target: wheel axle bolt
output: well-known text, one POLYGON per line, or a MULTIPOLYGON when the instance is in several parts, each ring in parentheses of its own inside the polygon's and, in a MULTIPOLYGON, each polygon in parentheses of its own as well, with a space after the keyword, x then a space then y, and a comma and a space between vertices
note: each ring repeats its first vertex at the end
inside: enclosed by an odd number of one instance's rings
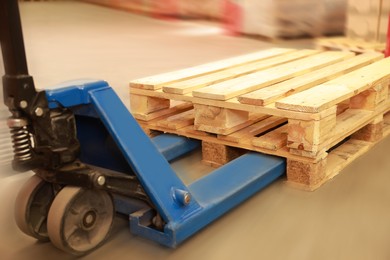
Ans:
POLYGON ((185 205, 188 205, 190 203, 191 199, 191 195, 187 192, 184 196, 183 200, 184 200, 185 205))
POLYGON ((87 215, 85 219, 85 221, 88 225, 89 224, 93 223, 94 219, 95 218, 91 215, 87 215))
POLYGON ((174 192, 174 199, 181 204, 181 205, 186 206, 191 202, 191 194, 187 191, 179 189, 175 189, 174 192))
POLYGON ((34 112, 35 112, 35 115, 39 117, 41 117, 42 116, 44 112, 42 108, 38 107, 37 107, 34 112))
POLYGON ((97 179, 97 184, 101 186, 103 186, 105 184, 106 180, 104 176, 99 176, 97 179))
POLYGON ((19 102, 19 105, 22 109, 27 108, 28 104, 26 100, 23 100, 19 102))

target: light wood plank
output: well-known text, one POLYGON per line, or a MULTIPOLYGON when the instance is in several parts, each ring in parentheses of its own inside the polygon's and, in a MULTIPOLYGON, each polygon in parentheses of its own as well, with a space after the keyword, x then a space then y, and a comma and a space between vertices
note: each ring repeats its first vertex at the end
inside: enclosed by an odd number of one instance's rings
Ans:
POLYGON ((160 110, 166 109, 170 107, 170 100, 168 99, 152 97, 144 96, 134 94, 130 96, 130 110, 133 114, 142 115, 147 115, 160 110))
POLYGON ((316 113, 335 105, 368 89, 388 81, 390 78, 390 58, 386 58, 362 68, 325 83, 299 93, 283 99, 277 102, 276 103, 276 107, 281 109, 305 112, 310 113, 316 113))
POLYGON ((227 81, 215 84, 192 92, 193 96, 209 99, 221 100, 225 100, 257 90, 271 85, 306 73, 351 57, 355 54, 347 52, 325 52, 294 61, 278 66, 258 72, 227 81))
POLYGON ((351 136, 352 139, 362 140, 365 141, 374 142, 380 140, 383 136, 383 130, 384 126, 383 115, 380 115, 371 122, 371 123, 360 129, 351 136))
POLYGON ((141 120, 147 121, 158 118, 163 116, 172 115, 182 111, 186 111, 191 109, 193 108, 193 104, 187 102, 172 106, 172 107, 160 110, 150 114, 141 114, 133 113, 132 111, 132 114, 136 119, 141 120))
POLYGON ((374 52, 370 53, 366 53, 352 58, 323 68, 279 83, 238 97, 239 102, 242 103, 256 105, 266 105, 274 102, 281 98, 289 96, 323 83, 367 65, 379 60, 383 58, 383 54, 374 52))
POLYGON ((384 101, 388 98, 389 84, 389 80, 388 80, 378 84, 377 84, 373 87, 358 94, 350 98, 350 108, 357 109, 374 110, 377 106, 380 103, 384 101))
POLYGON ((249 114, 248 112, 239 110, 234 110, 223 108, 204 105, 194 104, 195 114, 194 129, 212 133, 226 135, 230 134, 250 125, 269 117, 268 115, 260 114, 249 114))
POLYGON ((236 132, 232 133, 228 135, 218 135, 218 139, 224 140, 236 143, 241 142, 248 142, 248 139, 250 139, 275 127, 286 122, 287 120, 286 118, 271 116, 261 121, 247 127, 236 132))
POLYGON ((358 140, 351 139, 334 150, 328 155, 328 162, 326 172, 327 179, 332 178, 340 172, 344 168, 356 159, 365 153, 373 146, 372 143, 367 142, 358 140))
POLYGON ((273 48, 271 49, 263 50, 258 52, 252 53, 231 58, 209 63, 197 66, 175 71, 167 73, 160 74, 131 81, 129 86, 132 87, 144 89, 155 90, 162 88, 162 86, 166 84, 207 74, 238 66, 249 63, 294 51, 294 49, 280 48, 273 48))
POLYGON ((353 39, 345 37, 328 37, 324 38, 320 38, 316 40, 316 43, 322 46, 331 47, 342 47, 347 49, 350 48, 351 50, 354 49, 365 50, 363 49, 370 50, 377 50, 385 47, 385 44, 376 42, 368 42, 361 39, 353 39))
POLYGON ((194 90, 231 79, 235 78, 268 68, 291 61, 299 59, 314 54, 319 53, 319 51, 313 50, 301 50, 299 51, 293 52, 267 59, 237 67, 232 68, 221 71, 190 79, 172 83, 165 86, 163 86, 163 91, 168 93, 181 94, 185 94, 189 93, 194 90))
POLYGON ((288 125, 284 125, 264 135, 259 137, 252 140, 252 144, 255 146, 260 147, 267 149, 273 150, 277 150, 285 146, 286 146, 287 142, 288 129, 288 125))
POLYGON ((183 127, 194 124, 194 111, 193 109, 187 111, 170 116, 159 121, 157 123, 158 126, 166 127, 167 128, 176 130, 183 127))

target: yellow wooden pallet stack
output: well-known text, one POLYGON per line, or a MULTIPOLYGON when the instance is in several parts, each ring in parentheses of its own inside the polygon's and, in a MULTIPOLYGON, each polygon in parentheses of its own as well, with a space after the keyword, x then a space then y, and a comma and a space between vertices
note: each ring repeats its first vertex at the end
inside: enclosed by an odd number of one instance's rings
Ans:
POLYGON ((390 0, 348 0, 347 21, 346 30, 346 34, 348 38, 353 39, 357 39, 373 43, 385 43, 387 38, 388 21, 390 9, 390 0))
POLYGON ((326 37, 324 38, 320 38, 316 39, 317 49, 324 50, 332 50, 347 51, 351 51, 359 54, 367 52, 372 52, 374 51, 379 52, 383 52, 387 44, 379 42, 370 42, 359 39, 354 39, 346 37, 326 37))
POLYGON ((384 52, 386 45, 388 27, 388 19, 390 11, 390 0, 348 0, 347 17, 347 21, 345 31, 346 37, 330 37, 318 38, 316 41, 317 48, 324 50, 346 50, 361 53, 373 51, 384 52))
POLYGON ((390 115, 385 114, 390 110, 388 95, 390 75, 390 59, 384 59, 382 54, 373 52, 356 56, 351 52, 304 50, 275 48, 186 69, 135 80, 130 83, 130 97, 132 113, 144 128, 178 134, 203 141, 203 155, 206 161, 215 161, 216 166, 238 155, 232 151, 231 147, 261 152, 287 158, 287 180, 307 189, 313 190, 338 173, 348 164, 371 148, 374 144, 390 133, 390 115), (211 150, 217 151, 217 158, 208 158, 211 150))

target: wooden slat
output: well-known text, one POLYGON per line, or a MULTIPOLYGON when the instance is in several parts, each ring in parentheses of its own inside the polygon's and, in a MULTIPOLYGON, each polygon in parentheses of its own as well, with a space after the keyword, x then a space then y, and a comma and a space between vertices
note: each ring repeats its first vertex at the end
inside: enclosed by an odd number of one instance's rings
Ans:
POLYGON ((274 102, 281 98, 289 96, 323 83, 327 81, 372 63, 383 58, 383 54, 374 52, 370 53, 366 53, 352 58, 323 68, 279 83, 244 95, 238 98, 239 102, 247 104, 258 105, 266 105, 274 102))
POLYGON ((226 135, 230 134, 255 123, 270 116, 259 113, 249 115, 249 113, 245 111, 237 110, 232 110, 223 108, 206 106, 204 105, 194 104, 195 112, 195 116, 194 127, 195 129, 211 133, 226 135))
POLYGON ((329 154, 327 160, 326 174, 327 178, 325 181, 330 178, 332 178, 340 172, 344 168, 356 159, 368 151, 373 145, 372 143, 358 140, 351 139, 345 143, 338 147, 329 154))
POLYGON ((219 71, 237 66, 244 64, 249 63, 294 51, 294 49, 280 48, 273 48, 253 53, 218 61, 197 66, 162 74, 157 75, 134 80, 130 84, 131 87, 139 88, 144 89, 155 90, 159 89, 164 85, 181 80, 188 79, 199 76, 219 71))
POLYGON ((186 126, 191 125, 194 123, 194 111, 193 109, 177 114, 173 115, 158 121, 157 124, 159 126, 165 127, 169 129, 173 129, 176 130, 186 126))
POLYGON ((181 94, 185 94, 189 93, 194 90, 231 79, 235 78, 258 71, 291 61, 295 60, 311 55, 318 53, 320 51, 310 50, 301 50, 299 51, 293 52, 267 59, 237 67, 232 68, 221 71, 190 79, 182 81, 176 82, 163 86, 163 91, 168 93, 181 94))
POLYGON ((328 140, 324 145, 330 148, 340 142, 345 138, 357 131, 365 125, 369 123, 375 116, 382 113, 382 111, 374 113, 372 112, 361 110, 349 109, 343 113, 338 116, 337 117, 336 125, 332 133, 333 137, 328 140))
POLYGON ((351 53, 345 52, 325 52, 305 58, 258 72, 224 82, 209 86, 192 92, 193 96, 209 99, 221 100, 225 100, 257 90, 271 85, 306 73, 337 62, 351 57, 355 54, 351 53))
POLYGON ((259 137, 252 140, 252 144, 255 146, 271 150, 275 150, 275 151, 281 148, 286 146, 287 142, 288 126, 284 125, 264 135, 259 137))
POLYGON ((359 39, 353 39, 345 37, 327 37, 325 38, 321 38, 317 39, 316 44, 322 47, 332 48, 337 49, 343 49, 360 53, 363 52, 371 52, 375 50, 380 51, 380 50, 384 50, 386 44, 382 43, 374 42, 369 42, 359 39))
POLYGON ((330 81, 281 100, 276 103, 276 107, 281 109, 313 113, 319 112, 337 104, 366 90, 378 84, 388 81, 390 78, 390 57, 379 61, 330 81))
POLYGON ((167 116, 176 114, 176 113, 185 111, 189 110, 193 108, 193 104, 185 102, 169 108, 160 110, 156 112, 149 114, 146 115, 142 114, 133 114, 133 116, 137 119, 147 121, 158 118, 163 116, 167 116))
POLYGON ((273 128, 277 126, 286 122, 288 120, 285 118, 284 118, 272 116, 261 121, 251 125, 247 127, 236 132, 232 133, 228 135, 218 135, 218 139, 224 140, 236 143, 241 142, 245 142, 252 138, 273 128))

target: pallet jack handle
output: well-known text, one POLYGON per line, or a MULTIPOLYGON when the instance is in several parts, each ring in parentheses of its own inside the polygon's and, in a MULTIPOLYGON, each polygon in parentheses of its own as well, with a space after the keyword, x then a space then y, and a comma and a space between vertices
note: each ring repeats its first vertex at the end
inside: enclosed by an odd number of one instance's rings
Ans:
POLYGON ((1 46, 2 52, 5 71, 6 75, 12 76, 23 75, 28 75, 27 64, 22 31, 21 25, 20 14, 18 4, 16 0, 1 0, 0 15, 0 32, 1 46))
MULTIPOLYGON (((28 105, 32 103, 27 101, 30 101, 35 97, 37 93, 34 85, 33 78, 28 74, 28 70, 25 50, 21 22, 19 8, 17 0, 2 0, 0 3, 0 40, 5 73, 3 77, 3 84, 4 102, 9 108, 14 115, 21 112, 20 103, 22 100, 26 100, 28 105)), ((27 109, 28 107, 23 108, 27 109)))

